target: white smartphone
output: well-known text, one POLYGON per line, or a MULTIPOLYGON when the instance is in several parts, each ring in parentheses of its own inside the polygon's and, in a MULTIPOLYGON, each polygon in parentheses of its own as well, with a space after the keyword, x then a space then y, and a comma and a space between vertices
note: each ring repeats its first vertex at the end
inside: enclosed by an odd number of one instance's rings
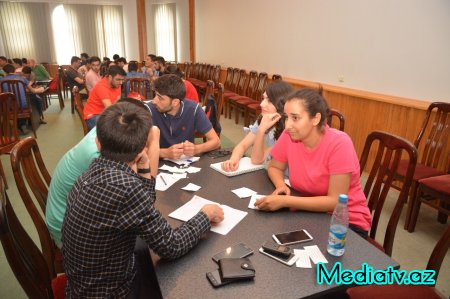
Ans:
POLYGON ((295 263, 297 259, 294 253, 291 253, 288 257, 284 257, 279 255, 274 255, 265 251, 262 247, 259 250, 261 253, 270 257, 286 265, 291 266, 295 263))
POLYGON ((272 237, 276 243, 280 244, 281 245, 286 245, 298 243, 305 242, 313 240, 313 237, 305 230, 304 229, 300 230, 281 233, 272 235, 272 237))

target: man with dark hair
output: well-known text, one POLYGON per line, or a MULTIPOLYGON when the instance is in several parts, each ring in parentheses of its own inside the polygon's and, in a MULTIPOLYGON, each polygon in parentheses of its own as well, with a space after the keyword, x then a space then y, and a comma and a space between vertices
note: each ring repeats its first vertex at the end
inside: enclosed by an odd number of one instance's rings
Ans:
POLYGON ((66 298, 125 298, 131 295, 139 295, 140 279, 133 250, 138 236, 156 253, 162 258, 173 259, 183 255, 196 245, 203 234, 209 230, 212 222, 217 223, 223 220, 223 210, 217 205, 206 205, 191 219, 174 230, 153 206, 156 199, 155 186, 155 179, 150 177, 148 150, 148 137, 152 121, 148 110, 131 103, 120 102, 107 108, 100 116, 97 125, 97 144, 100 151, 100 157, 94 160, 87 171, 78 178, 67 198, 67 206, 62 229, 62 251, 67 279, 66 298))
POLYGON ((88 91, 90 92, 97 83, 97 82, 101 80, 100 71, 101 62, 100 58, 96 56, 93 56, 89 58, 89 62, 90 68, 87 72, 85 76, 85 84, 88 91))
POLYGON ((81 59, 77 56, 73 56, 71 59, 71 65, 67 68, 66 73, 67 81, 70 88, 71 89, 75 86, 77 86, 80 91, 80 92, 85 88, 84 84, 84 80, 78 71, 78 67, 79 68, 81 63, 81 59))
POLYGON ((196 155, 216 149, 220 147, 220 140, 213 128, 211 123, 203 110, 199 104, 185 99, 186 90, 182 79, 175 75, 170 74, 162 76, 155 81, 155 96, 153 100, 149 105, 152 114, 153 122, 161 130, 160 147, 161 145, 160 157, 165 158, 178 159, 183 155, 190 157, 196 155), (200 144, 194 144, 196 131, 205 135, 207 141, 200 144))
POLYGON ((90 93, 86 104, 84 108, 84 117, 86 121, 88 128, 91 129, 95 126, 98 117, 102 112, 106 108, 113 104, 120 98, 121 94, 121 86, 123 81, 126 74, 122 68, 118 66, 109 67, 107 75, 96 84, 90 93))
POLYGON ((15 69, 15 73, 21 74, 22 72, 23 64, 21 59, 19 58, 13 58, 12 61, 13 61, 13 65, 15 69))
POLYGON ((156 55, 152 54, 150 54, 145 57, 144 65, 142 68, 142 72, 146 73, 151 77, 153 76, 155 71, 155 67, 156 55))
POLYGON ((157 56, 155 62, 155 75, 157 76, 161 76, 165 73, 166 63, 165 58, 161 56, 157 56))
POLYGON ((86 65, 88 63, 89 55, 86 53, 82 53, 80 54, 81 60, 81 66, 86 65))
POLYGON ((126 58, 122 57, 120 57, 116 62, 117 65, 123 68, 126 73, 128 73, 128 64, 126 58))
POLYGON ((121 57, 117 54, 114 54, 113 56, 113 60, 115 64, 117 64, 117 60, 121 57))

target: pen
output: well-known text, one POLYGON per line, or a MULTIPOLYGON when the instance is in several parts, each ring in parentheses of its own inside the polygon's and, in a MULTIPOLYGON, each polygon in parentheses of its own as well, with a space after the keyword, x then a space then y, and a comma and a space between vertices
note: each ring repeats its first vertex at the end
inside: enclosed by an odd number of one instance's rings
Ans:
POLYGON ((165 182, 163 175, 162 177, 162 175, 160 176, 162 181, 163 181, 164 185, 168 186, 167 185, 166 180, 165 182))

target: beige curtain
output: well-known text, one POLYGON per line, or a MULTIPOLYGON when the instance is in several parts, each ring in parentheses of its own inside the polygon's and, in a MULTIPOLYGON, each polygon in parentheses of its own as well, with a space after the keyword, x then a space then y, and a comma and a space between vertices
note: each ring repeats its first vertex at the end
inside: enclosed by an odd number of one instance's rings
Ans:
POLYGON ((34 58, 42 62, 52 62, 49 35, 47 24, 47 20, 49 19, 48 4, 44 3, 30 3, 6 2, 0 1, 0 37, 2 40, 3 50, 2 54, 9 58, 34 58))
POLYGON ((156 51, 157 55, 163 56, 167 61, 177 61, 177 49, 176 22, 176 3, 168 3, 166 4, 153 4, 153 13, 155 36, 155 43, 156 51))

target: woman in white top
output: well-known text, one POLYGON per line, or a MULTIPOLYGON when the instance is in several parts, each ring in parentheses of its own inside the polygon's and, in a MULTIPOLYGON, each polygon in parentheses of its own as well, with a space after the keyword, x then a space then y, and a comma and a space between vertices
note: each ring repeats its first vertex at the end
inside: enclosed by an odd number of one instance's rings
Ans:
POLYGON ((275 81, 267 86, 261 102, 261 114, 253 125, 249 127, 250 132, 239 143, 234 149, 229 160, 224 161, 221 165, 223 170, 228 171, 234 171, 238 169, 240 160, 248 149, 253 146, 251 154, 251 162, 254 164, 262 164, 270 159, 269 154, 272 147, 284 129, 284 121, 281 116, 283 112, 284 103, 286 98, 294 89, 290 84, 282 81, 275 81))

